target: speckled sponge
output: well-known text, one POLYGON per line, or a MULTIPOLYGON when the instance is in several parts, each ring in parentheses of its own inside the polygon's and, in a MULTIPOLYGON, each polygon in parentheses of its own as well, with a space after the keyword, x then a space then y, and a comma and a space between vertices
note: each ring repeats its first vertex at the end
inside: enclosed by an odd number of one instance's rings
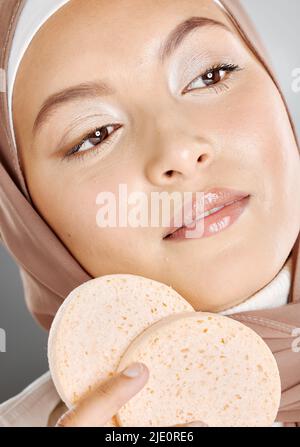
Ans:
POLYGON ((174 289, 156 281, 141 276, 126 274, 108 275, 93 279, 82 284, 71 292, 58 310, 51 327, 48 342, 48 361, 53 381, 59 394, 69 408, 102 381, 112 376, 119 362, 121 355, 135 337, 142 331, 153 323, 169 315, 180 312, 193 310, 192 306, 177 293, 174 289))
POLYGON ((198 420, 202 421, 213 427, 240 427, 271 426, 276 418, 281 394, 280 376, 274 356, 262 338, 246 326, 230 318, 214 314, 201 312, 190 312, 167 317, 148 328, 133 341, 122 357, 118 369, 121 370, 133 361, 142 361, 148 366, 151 372, 148 382, 142 390, 120 409, 117 415, 117 420, 120 426, 166 426, 198 420))
POLYGON ((48 358, 50 371, 58 393, 69 409, 97 386, 134 361, 142 361, 149 367, 150 377, 144 388, 119 410, 118 414, 105 426, 169 426, 197 420, 201 420, 211 426, 271 426, 277 414, 281 392, 279 373, 275 359, 265 342, 253 331, 244 325, 230 318, 216 314, 194 311, 191 305, 173 289, 166 285, 141 276, 126 274, 114 274, 93 279, 82 284, 70 293, 58 311, 51 326, 48 342, 48 358))

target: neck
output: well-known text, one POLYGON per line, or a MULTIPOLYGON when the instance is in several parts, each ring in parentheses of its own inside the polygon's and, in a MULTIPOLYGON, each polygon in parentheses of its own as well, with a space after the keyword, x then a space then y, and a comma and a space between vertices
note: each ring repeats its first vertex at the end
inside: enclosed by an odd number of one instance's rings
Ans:
POLYGON ((222 315, 230 315, 241 312, 264 309, 279 307, 288 303, 288 299, 291 285, 292 257, 290 256, 280 271, 270 283, 240 304, 219 313, 222 315))

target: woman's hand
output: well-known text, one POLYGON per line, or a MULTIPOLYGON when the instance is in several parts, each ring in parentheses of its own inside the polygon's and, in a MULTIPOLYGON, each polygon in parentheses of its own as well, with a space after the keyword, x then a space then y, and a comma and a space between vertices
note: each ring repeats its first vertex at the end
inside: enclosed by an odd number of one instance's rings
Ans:
MULTIPOLYGON (((149 377, 149 369, 142 363, 134 363, 128 367, 123 371, 100 386, 93 392, 72 409, 66 412, 58 421, 56 427, 98 427, 103 426, 113 419, 114 416, 122 406, 141 390, 146 383, 149 377)), ((178 427, 207 426, 200 422, 192 422, 192 423, 176 425, 178 427)))

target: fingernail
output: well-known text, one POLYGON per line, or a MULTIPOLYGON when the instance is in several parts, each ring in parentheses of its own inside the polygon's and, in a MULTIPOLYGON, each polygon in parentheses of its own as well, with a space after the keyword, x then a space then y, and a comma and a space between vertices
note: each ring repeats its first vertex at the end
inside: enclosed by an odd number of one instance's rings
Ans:
POLYGON ((133 378, 138 376, 142 373, 143 367, 144 366, 140 363, 134 363, 132 364, 122 371, 122 374, 128 377, 133 378))
POLYGON ((193 427, 207 427, 209 426, 205 423, 201 421, 194 421, 190 423, 186 426, 193 427))

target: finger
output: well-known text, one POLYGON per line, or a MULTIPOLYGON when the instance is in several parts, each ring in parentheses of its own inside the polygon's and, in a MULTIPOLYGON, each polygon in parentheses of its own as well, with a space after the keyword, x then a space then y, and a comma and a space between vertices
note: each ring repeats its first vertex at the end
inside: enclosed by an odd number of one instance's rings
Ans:
POLYGON ((189 423, 183 424, 179 424, 172 426, 175 427, 208 427, 208 424, 205 423, 201 421, 194 421, 189 423))
POLYGON ((122 406, 136 394, 140 391, 147 381, 149 377, 149 369, 142 363, 133 363, 115 377, 102 384, 80 402, 75 407, 64 414, 59 420, 56 425, 59 427, 89 427, 102 426, 115 415, 122 406))

